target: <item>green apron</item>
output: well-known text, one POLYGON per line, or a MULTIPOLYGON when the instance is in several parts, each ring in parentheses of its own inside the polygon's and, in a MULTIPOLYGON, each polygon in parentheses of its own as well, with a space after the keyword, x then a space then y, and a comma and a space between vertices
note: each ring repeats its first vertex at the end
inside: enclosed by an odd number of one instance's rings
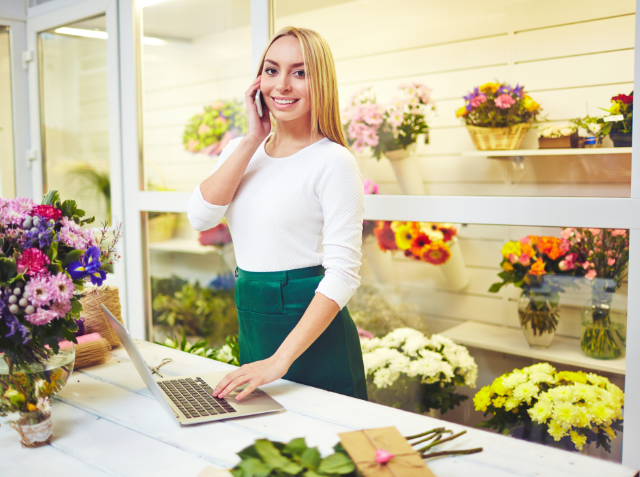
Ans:
MULTIPOLYGON (((315 291, 324 274, 324 267, 318 266, 275 272, 250 272, 236 268, 235 300, 238 313, 240 362, 244 364, 266 359, 272 356, 300 320, 315 295, 315 291)), ((356 327, 346 307, 339 311, 328 327, 290 367, 284 379, 354 397, 367 400, 366 380, 359 338, 356 327)))

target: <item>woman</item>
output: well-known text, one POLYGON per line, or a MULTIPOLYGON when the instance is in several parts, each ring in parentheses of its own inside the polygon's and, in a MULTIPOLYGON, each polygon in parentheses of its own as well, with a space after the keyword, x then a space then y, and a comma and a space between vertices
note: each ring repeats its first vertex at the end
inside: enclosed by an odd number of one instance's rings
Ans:
POLYGON ((195 189, 189 201, 188 216, 193 227, 200 231, 212 228, 225 216, 233 238, 237 261, 235 297, 239 323, 240 368, 228 374, 215 388, 214 396, 223 398, 239 386, 249 383, 235 398, 240 400, 260 386, 282 378, 367 400, 364 369, 357 330, 345 306, 360 284, 361 237, 364 203, 363 180, 354 157, 347 149, 340 122, 335 68, 328 44, 317 32, 308 29, 285 27, 276 34, 263 53, 257 77, 244 94, 248 124, 246 137, 233 139, 221 153, 214 172, 195 189), (259 87, 266 107, 261 118, 258 114, 254 98, 259 87), (275 120, 275 132, 271 134, 270 113, 275 120))

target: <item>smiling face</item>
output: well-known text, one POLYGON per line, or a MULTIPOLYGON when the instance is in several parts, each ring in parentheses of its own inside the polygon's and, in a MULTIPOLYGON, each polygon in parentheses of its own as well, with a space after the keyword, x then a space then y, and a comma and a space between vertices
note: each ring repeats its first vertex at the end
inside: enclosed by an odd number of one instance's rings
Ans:
POLYGON ((300 42, 295 36, 288 35, 277 39, 270 47, 266 54, 262 70, 261 89, 267 107, 276 120, 283 121, 289 121, 301 118, 306 121, 310 121, 311 104, 310 97, 300 42))

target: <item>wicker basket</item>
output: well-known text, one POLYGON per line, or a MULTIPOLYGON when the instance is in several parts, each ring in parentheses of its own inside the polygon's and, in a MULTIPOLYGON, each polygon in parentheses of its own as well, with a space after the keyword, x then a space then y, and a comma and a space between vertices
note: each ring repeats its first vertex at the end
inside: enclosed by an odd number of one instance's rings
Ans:
POLYGON ((114 331, 101 307, 103 303, 122 324, 121 309, 118 288, 106 286, 107 287, 96 287, 86 293, 80 300, 83 307, 82 316, 85 320, 85 326, 86 334, 95 333, 99 333, 113 348, 121 344, 119 339, 114 331))
POLYGON ((480 127, 468 125, 466 127, 477 150, 513 150, 518 149, 526 133, 530 129, 531 123, 521 123, 511 127, 499 128, 480 127))
POLYGON ((148 242, 156 242, 168 240, 172 238, 177 224, 178 215, 174 213, 167 213, 148 220, 148 242))

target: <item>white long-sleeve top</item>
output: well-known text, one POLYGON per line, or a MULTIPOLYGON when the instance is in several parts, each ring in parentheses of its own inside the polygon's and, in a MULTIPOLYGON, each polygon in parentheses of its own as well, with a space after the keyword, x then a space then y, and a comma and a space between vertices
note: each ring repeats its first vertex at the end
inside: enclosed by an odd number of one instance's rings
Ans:
MULTIPOLYGON (((348 149, 326 138, 306 147, 290 156, 278 158, 267 155, 264 146, 268 138, 264 139, 251 159, 232 201, 227 205, 214 205, 206 202, 198 185, 189 199, 188 217, 192 226, 200 232, 218 225, 225 216, 232 236, 238 267, 244 270, 257 272, 280 271, 322 265, 326 271, 316 290, 337 303, 341 308, 345 306, 360 284, 362 229, 364 206, 363 179, 355 159, 348 149)), ((224 148, 212 173, 216 171, 235 149, 243 138, 235 138, 224 148)))

